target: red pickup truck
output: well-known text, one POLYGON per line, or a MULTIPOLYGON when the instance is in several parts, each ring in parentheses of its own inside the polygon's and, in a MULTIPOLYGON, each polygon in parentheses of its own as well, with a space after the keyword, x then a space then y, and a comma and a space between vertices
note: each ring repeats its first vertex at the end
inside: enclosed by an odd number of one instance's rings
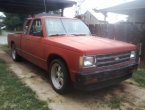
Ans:
POLYGON ((129 78, 132 76, 133 70, 137 68, 137 49, 135 45, 130 44, 119 41, 99 37, 95 36, 91 36, 90 32, 87 26, 81 21, 77 19, 73 19, 61 17, 54 17, 45 16, 41 17, 28 18, 25 23, 24 28, 24 32, 22 33, 8 34, 8 44, 11 49, 11 56, 14 61, 18 61, 22 57, 35 64, 48 72, 50 77, 50 81, 54 90, 57 92, 62 94, 67 92, 69 87, 73 86, 79 89, 88 90, 92 90, 101 88, 109 86, 120 83, 120 82, 129 78))

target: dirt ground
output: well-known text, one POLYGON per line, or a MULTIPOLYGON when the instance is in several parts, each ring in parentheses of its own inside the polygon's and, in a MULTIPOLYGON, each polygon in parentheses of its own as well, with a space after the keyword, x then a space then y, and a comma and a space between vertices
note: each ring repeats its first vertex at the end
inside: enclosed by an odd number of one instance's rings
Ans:
POLYGON ((17 62, 17 63, 13 61, 12 60, 8 53, 3 50, 8 50, 6 46, 5 49, 1 46, 0 47, 0 58, 4 59, 8 65, 10 70, 14 72, 22 81, 24 83, 28 86, 34 91, 35 91, 39 99, 47 102, 49 107, 53 110, 145 110, 145 89, 138 87, 136 83, 131 80, 126 81, 114 87, 104 88, 106 89, 99 90, 92 92, 85 92, 74 90, 69 94, 63 96, 56 93, 51 87, 48 81, 46 76, 47 72, 44 71, 32 64, 27 61, 23 60, 22 62, 17 62))

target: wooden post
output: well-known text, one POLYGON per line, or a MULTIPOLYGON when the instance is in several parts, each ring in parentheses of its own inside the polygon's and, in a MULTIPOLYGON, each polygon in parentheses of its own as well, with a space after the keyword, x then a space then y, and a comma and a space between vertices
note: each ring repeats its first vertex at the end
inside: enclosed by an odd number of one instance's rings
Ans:
POLYGON ((61 15, 62 17, 64 13, 64 9, 61 9, 61 15))
POLYGON ((107 19, 106 21, 107 16, 107 12, 105 12, 107 11, 103 12, 104 17, 104 21, 105 29, 104 28, 105 32, 104 30, 105 34, 104 32, 104 37, 107 37, 107 19))

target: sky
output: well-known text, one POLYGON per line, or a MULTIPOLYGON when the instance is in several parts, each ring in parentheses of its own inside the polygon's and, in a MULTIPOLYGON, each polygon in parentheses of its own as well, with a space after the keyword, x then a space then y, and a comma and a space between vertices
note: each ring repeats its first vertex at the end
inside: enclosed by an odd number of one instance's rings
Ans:
MULTIPOLYGON (((81 5, 80 12, 78 13, 83 14, 88 10, 90 10, 95 8, 97 9, 101 9, 117 5, 127 2, 133 1, 135 0, 84 0, 86 1, 82 4, 81 5)), ((108 15, 107 20, 109 23, 115 23, 121 20, 126 21, 128 16, 124 15, 122 15, 111 13, 106 14, 108 15)), ((69 17, 73 17, 75 16, 76 6, 73 6, 73 7, 65 9, 64 12, 64 16, 69 17)), ((101 14, 99 12, 98 15, 97 14, 99 20, 102 20, 103 19, 101 14)), ((80 0, 74 0, 74 1, 78 2, 80 0)))
POLYGON ((5 15, 1 12, 0 11, 0 16, 4 16, 5 18, 5 15))
MULTIPOLYGON (((83 14, 88 10, 91 9, 96 8, 97 9, 101 9, 117 5, 127 2, 133 1, 135 0, 84 0, 86 1, 82 4, 81 5, 80 13, 83 14)), ((70 16, 70 17, 74 16, 76 8, 75 5, 74 7, 65 9, 65 14, 64 12, 65 16, 70 16)), ((72 0, 77 2, 81 0, 72 0)))

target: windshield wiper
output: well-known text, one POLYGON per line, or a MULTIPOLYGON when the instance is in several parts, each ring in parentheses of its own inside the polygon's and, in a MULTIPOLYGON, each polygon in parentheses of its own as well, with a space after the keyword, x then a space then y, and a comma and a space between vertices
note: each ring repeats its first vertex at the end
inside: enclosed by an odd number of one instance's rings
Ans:
POLYGON ((87 34, 72 34, 70 35, 79 36, 87 36, 87 34))
POLYGON ((54 36, 63 36, 67 34, 53 34, 48 36, 51 36, 49 37, 54 36))

